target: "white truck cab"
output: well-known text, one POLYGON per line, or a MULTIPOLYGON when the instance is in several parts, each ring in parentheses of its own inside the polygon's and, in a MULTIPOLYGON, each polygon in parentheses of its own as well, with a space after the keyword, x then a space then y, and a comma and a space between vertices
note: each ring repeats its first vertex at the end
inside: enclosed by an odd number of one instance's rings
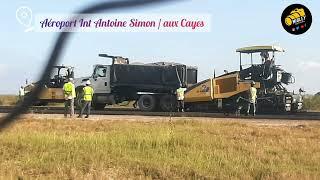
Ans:
POLYGON ((91 82, 92 86, 94 89, 95 93, 111 93, 110 80, 110 65, 96 65, 94 68, 93 74, 92 75, 89 79, 91 82))

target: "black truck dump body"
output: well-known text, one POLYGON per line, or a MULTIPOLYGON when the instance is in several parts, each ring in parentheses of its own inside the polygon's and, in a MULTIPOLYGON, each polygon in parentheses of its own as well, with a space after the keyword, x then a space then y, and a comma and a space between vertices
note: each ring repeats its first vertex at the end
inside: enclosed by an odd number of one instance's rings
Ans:
POLYGON ((161 62, 159 63, 145 64, 141 65, 125 64, 113 64, 111 68, 111 79, 110 77, 111 86, 116 90, 120 90, 124 88, 128 88, 134 90, 138 92, 143 92, 166 93, 171 92, 177 89, 181 83, 184 87, 189 84, 193 84, 197 82, 197 69, 192 67, 188 67, 182 64, 161 62))

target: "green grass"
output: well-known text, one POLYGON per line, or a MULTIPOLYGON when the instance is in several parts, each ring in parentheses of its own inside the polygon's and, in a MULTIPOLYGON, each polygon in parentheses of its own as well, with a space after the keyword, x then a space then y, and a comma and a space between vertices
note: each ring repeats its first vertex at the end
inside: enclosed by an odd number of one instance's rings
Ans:
POLYGON ((104 179, 109 177, 122 178, 209 178, 227 179, 232 178, 251 179, 290 178, 299 179, 320 178, 320 124, 318 123, 296 127, 281 126, 277 127, 259 126, 252 124, 233 122, 207 121, 194 121, 188 120, 168 122, 162 122, 92 121, 75 121, 53 120, 23 120, 0 134, 0 174, 12 177, 31 177, 35 178, 54 177, 59 179, 96 178, 104 179))
POLYGON ((320 111, 320 95, 316 95, 312 96, 309 96, 305 98, 304 99, 304 109, 309 110, 320 111))

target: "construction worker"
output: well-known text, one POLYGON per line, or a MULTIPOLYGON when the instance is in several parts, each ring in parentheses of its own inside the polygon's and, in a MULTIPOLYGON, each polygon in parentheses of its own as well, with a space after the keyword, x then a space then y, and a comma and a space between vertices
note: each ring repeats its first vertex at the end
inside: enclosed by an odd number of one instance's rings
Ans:
POLYGON ((87 108, 87 116, 86 114, 85 118, 88 118, 90 114, 91 104, 94 92, 93 88, 89 85, 91 85, 91 83, 88 79, 87 83, 86 81, 86 85, 83 89, 84 96, 83 97, 84 103, 81 110, 79 116, 77 117, 82 118, 83 113, 86 108, 87 108))
POLYGON ((24 99, 25 93, 24 88, 22 85, 19 90, 19 100, 21 103, 24 99))
POLYGON ((74 117, 74 99, 76 96, 74 83, 73 85, 73 78, 69 78, 67 83, 64 84, 63 88, 65 100, 65 104, 64 102, 65 108, 64 117, 68 117, 67 116, 68 111, 70 111, 70 117, 74 117))
POLYGON ((263 63, 269 59, 269 53, 266 51, 262 51, 260 54, 262 60, 262 64, 263 63))
POLYGON ((177 100, 177 104, 178 112, 184 112, 184 93, 186 90, 186 88, 183 88, 181 84, 180 86, 176 91, 177 100))
POLYGON ((256 105, 257 93, 257 89, 254 87, 255 83, 256 82, 252 82, 251 85, 250 89, 249 90, 249 98, 247 111, 247 115, 249 115, 251 106, 252 106, 253 110, 253 116, 255 116, 256 110, 256 105))

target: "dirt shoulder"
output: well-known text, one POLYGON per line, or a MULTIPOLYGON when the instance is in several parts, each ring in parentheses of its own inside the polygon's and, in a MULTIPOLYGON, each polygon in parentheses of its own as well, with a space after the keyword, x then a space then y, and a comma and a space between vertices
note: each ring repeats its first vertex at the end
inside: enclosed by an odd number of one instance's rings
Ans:
MULTIPOLYGON (((255 119, 249 118, 247 119, 243 118, 239 119, 235 118, 221 118, 199 117, 176 117, 154 116, 149 116, 127 115, 91 115, 90 118, 65 118, 60 114, 26 114, 22 116, 21 115, 20 119, 25 119, 46 120, 51 119, 58 120, 73 120, 78 121, 76 120, 83 121, 130 121, 152 122, 161 121, 203 121, 201 122, 209 121, 237 122, 246 123, 254 125, 265 126, 295 126, 316 125, 314 126, 320 125, 320 121, 311 120, 305 119, 307 120, 292 120, 270 119, 255 119)), ((6 116, 4 113, 0 113, 0 117, 6 116)))

